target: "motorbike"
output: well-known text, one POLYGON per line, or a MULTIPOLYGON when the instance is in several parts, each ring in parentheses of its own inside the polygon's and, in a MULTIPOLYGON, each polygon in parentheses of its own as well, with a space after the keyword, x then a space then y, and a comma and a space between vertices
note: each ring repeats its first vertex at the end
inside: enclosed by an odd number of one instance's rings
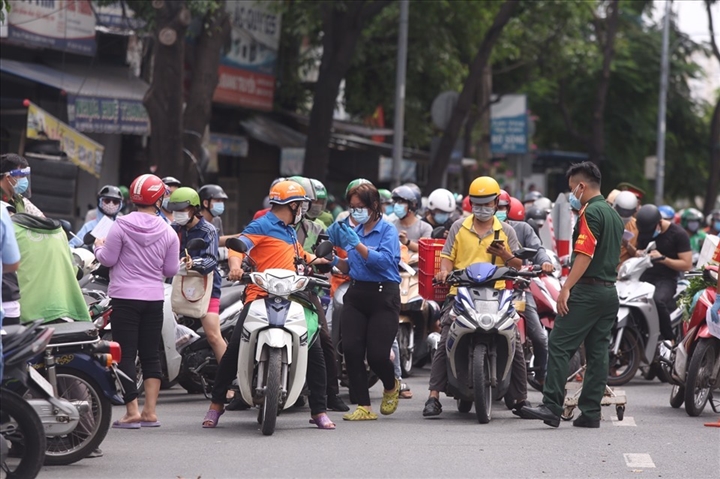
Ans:
MULTIPOLYGON (((117 342, 100 340, 97 327, 92 322, 61 322, 52 324, 54 333, 44 352, 30 361, 30 366, 42 374, 51 385, 57 399, 67 400, 76 410, 78 426, 61 431, 45 428, 48 433, 45 465, 64 465, 76 462, 86 457, 102 443, 110 427, 112 405, 124 405, 122 379, 130 380, 117 367, 122 352, 117 342)), ((51 411, 49 421, 42 422, 52 425, 55 418, 51 411)), ((35 397, 34 393, 30 392, 30 397, 35 397)))
POLYGON ((7 479, 36 478, 45 459, 46 435, 43 419, 49 421, 48 411, 57 411, 57 428, 74 427, 69 425, 71 417, 77 423, 78 414, 74 407, 66 401, 57 400, 53 394, 52 386, 32 368, 28 368, 27 362, 48 344, 53 333, 53 328, 42 328, 40 320, 28 327, 20 326, 7 326, 2 332, 4 379, 0 391, 0 468, 7 479), (24 399, 23 390, 34 391, 37 399, 24 399), (61 420, 69 420, 64 425, 61 420))
MULTIPOLYGON (((624 385, 633 378, 642 364, 652 367, 659 356, 657 352, 661 338, 658 312, 654 299, 655 286, 650 283, 639 281, 643 273, 664 257, 652 258, 647 254, 655 249, 655 242, 649 242, 644 256, 628 259, 620 267, 618 271, 617 290, 620 304, 617 315, 617 321, 611 333, 608 385, 613 386, 624 385)), ((675 329, 680 321, 679 311, 670 315, 675 329)))
POLYGON ((711 329, 709 325, 711 321, 710 310, 717 298, 718 267, 707 265, 703 270, 703 278, 707 286, 703 291, 697 293, 693 299, 689 321, 683 323, 684 338, 673 347, 665 342, 661 344, 662 367, 670 377, 669 381, 673 386, 670 397, 670 405, 674 408, 680 408, 684 402, 686 411, 689 416, 700 416, 709 400, 714 412, 720 412, 713 400, 713 391, 720 386, 720 338, 717 333, 718 327, 711 329))
POLYGON ((409 260, 409 265, 401 261, 400 268, 400 295, 401 303, 397 338, 399 346, 401 367, 403 377, 411 376, 412 367, 421 367, 431 360, 435 350, 437 342, 427 339, 431 333, 439 333, 439 326, 437 322, 441 315, 440 306, 434 301, 426 300, 419 295, 419 281, 416 268, 418 261, 418 254, 413 254, 409 260))
MULTIPOLYGON (((278 414, 296 403, 303 390, 308 361, 308 349, 318 337, 317 332, 310 338, 306 316, 308 311, 313 312, 315 306, 298 294, 302 292, 310 292, 317 288, 329 287, 329 283, 324 276, 297 274, 292 271, 280 269, 268 269, 263 272, 244 273, 241 281, 245 284, 252 283, 267 292, 268 296, 254 300, 248 305, 249 311, 244 322, 239 352, 237 380, 241 396, 246 403, 259 408, 258 421, 265 436, 274 434, 278 414)), ((247 252, 247 246, 239 238, 231 238, 226 243, 228 248, 243 253, 247 252)), ((318 257, 329 256, 332 251, 332 244, 326 241, 318 246, 315 253, 318 257)), ((305 274, 311 272, 309 267, 297 268, 305 274)))
MULTIPOLYGON (((450 315, 453 321, 447 338, 448 374, 447 395, 456 398, 459 412, 469 412, 474 403, 478 423, 486 424, 491 418, 492 402, 505 396, 509 386, 517 332, 516 320, 517 316, 514 305, 516 294, 513 289, 494 289, 498 281, 515 281, 537 275, 532 272, 519 271, 486 263, 476 263, 461 270, 454 270, 447 278, 446 283, 458 287, 450 315)), ((533 257, 536 251, 527 249, 516 252, 515 256, 526 259, 533 257)))

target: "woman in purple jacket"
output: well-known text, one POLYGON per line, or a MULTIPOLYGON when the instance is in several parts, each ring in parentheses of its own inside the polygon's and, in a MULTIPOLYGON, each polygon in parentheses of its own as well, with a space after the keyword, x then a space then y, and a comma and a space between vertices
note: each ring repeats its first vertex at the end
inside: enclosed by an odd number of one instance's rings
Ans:
POLYGON ((126 413, 123 418, 113 423, 113 428, 132 429, 161 426, 155 411, 162 375, 159 354, 163 318, 164 278, 177 275, 179 264, 179 239, 172 229, 157 213, 166 188, 160 179, 154 175, 146 174, 135 179, 130 188, 130 199, 137 206, 137 211, 118 218, 110 230, 106 239, 98 239, 95 243, 95 255, 100 263, 110 268, 110 281, 108 293, 112 300, 113 311, 111 318, 114 340, 121 344, 122 356, 119 367, 130 378, 136 378, 135 358, 139 355, 144 377, 145 403, 141 414, 138 405, 138 392, 134 381, 124 381, 126 413))

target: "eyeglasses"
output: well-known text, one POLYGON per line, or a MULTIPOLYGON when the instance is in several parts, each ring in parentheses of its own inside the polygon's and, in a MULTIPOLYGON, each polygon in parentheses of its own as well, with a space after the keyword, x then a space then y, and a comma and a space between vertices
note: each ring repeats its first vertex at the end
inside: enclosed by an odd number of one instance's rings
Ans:
POLYGON ((116 198, 103 197, 102 200, 103 203, 108 204, 112 204, 119 205, 121 202, 121 200, 116 198))
POLYGON ((362 212, 362 210, 366 209, 365 205, 361 207, 350 207, 350 212, 351 214, 354 213, 358 214, 362 212))

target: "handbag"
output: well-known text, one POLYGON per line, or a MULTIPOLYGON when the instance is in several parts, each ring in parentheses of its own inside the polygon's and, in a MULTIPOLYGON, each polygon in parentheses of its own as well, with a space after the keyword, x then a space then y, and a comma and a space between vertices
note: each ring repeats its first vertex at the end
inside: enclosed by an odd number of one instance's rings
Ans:
POLYGON ((172 287, 171 303, 173 312, 179 315, 195 318, 202 318, 207 314, 212 292, 214 271, 204 276, 198 272, 190 270, 186 275, 177 275, 173 278, 172 287))

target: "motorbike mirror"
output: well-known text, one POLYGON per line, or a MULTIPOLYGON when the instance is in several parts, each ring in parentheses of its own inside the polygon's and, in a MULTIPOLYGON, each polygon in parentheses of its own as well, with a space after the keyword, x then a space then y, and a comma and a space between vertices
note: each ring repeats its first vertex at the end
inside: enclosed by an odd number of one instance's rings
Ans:
POLYGON ((95 240, 95 237, 90 233, 92 232, 89 232, 85 234, 82 240, 84 245, 90 245, 94 244, 95 240))
POLYGON ((68 220, 62 219, 58 219, 60 220, 57 220, 60 224, 62 228, 66 233, 71 233, 72 231, 72 227, 68 220))
POLYGON ((187 249, 192 250, 198 250, 207 248, 208 244, 204 239, 199 238, 196 238, 189 240, 186 246, 187 249))
POLYGON ((514 255, 518 258, 522 259, 523 260, 528 260, 533 258, 537 253, 537 249, 527 248, 522 248, 514 252, 514 255))
POLYGON ((316 247, 315 252, 316 256, 325 258, 331 256, 334 246, 332 242, 328 241, 323 241, 316 247))
POLYGON ((246 244, 238 238, 229 238, 226 242, 226 247, 234 251, 242 253, 247 253, 248 249, 246 244))
POLYGON ((431 238, 434 239, 444 239, 446 230, 444 226, 439 226, 435 228, 434 228, 431 234, 431 238))

